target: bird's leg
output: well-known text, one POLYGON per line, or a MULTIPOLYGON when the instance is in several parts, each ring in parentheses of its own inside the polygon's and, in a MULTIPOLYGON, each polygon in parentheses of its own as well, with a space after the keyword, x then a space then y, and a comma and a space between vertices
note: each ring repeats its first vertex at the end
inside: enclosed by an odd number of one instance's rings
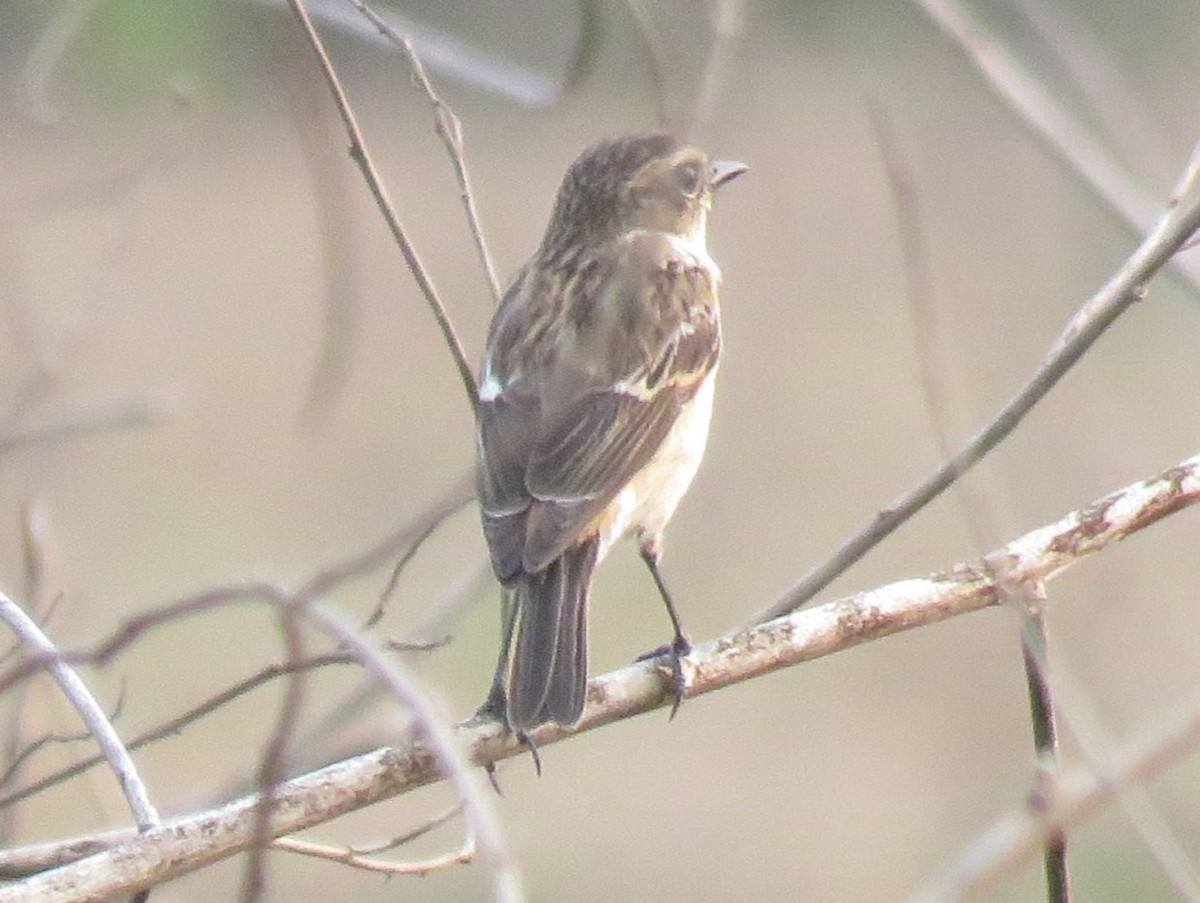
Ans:
POLYGON ((692 649, 691 641, 683 627, 669 591, 664 582, 659 566, 662 550, 660 537, 645 537, 640 544, 640 553, 650 572, 665 606, 674 631, 674 636, 672 642, 640 657, 639 660, 662 657, 669 657, 671 668, 671 688, 674 698, 670 716, 673 719, 681 704, 686 686, 686 680, 681 661, 692 649))
POLYGON ((669 649, 679 655, 687 655, 691 650, 691 641, 683 627, 669 591, 666 586, 659 567, 659 562, 661 555, 661 548, 658 543, 648 544, 642 545, 641 556, 650 571, 664 604, 673 627, 674 636, 669 649))

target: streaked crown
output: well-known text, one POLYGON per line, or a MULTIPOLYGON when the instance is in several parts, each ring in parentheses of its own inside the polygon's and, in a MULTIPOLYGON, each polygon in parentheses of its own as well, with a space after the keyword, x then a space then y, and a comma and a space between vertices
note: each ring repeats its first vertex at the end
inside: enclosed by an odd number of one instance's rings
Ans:
POLYGON ((566 264, 588 248, 596 248, 633 229, 660 230, 691 238, 702 232, 714 189, 747 169, 741 164, 713 164, 702 150, 680 144, 666 133, 639 133, 603 140, 583 152, 568 169, 558 192, 554 211, 539 253, 545 264, 566 264))

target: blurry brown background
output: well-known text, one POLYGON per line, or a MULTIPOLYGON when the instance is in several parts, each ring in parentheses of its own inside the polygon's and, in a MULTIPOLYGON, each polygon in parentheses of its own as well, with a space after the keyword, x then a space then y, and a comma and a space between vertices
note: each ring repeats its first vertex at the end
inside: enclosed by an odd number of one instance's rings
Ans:
MULTIPOLYGON (((53 588, 65 593, 49 629, 64 647, 87 645, 139 610, 220 582, 263 577, 293 585, 401 525, 471 466, 471 416, 431 318, 348 157, 324 89, 289 14, 243 3, 99 3, 39 84, 25 67, 55 12, 32 0, 0 6, 0 413, 38 360, 51 362, 54 388, 19 423, 131 396, 163 412, 154 425, 0 455, 0 589, 21 593, 20 505, 40 503, 53 549, 53 588), (343 382, 317 418, 302 415, 319 351, 326 294, 358 309, 343 382)), ((708 116, 689 136, 718 156, 746 160, 754 169, 719 198, 710 245, 725 274, 726 353, 708 458, 668 537, 666 570, 694 637, 711 638, 763 606, 939 461, 933 421, 919 380, 918 347, 935 349, 953 404, 937 413, 957 443, 985 421, 1030 373, 1073 310, 1116 269, 1138 239, 994 98, 961 53, 912 5, 864 2, 750 2, 708 116), (914 330, 880 146, 868 119, 868 95, 888 110, 920 200, 935 281, 938 331, 914 330)), ((544 750, 541 781, 526 759, 504 766, 499 809, 533 901, 899 900, 1029 790, 1033 766, 1015 619, 991 611, 881 642, 687 703, 672 724, 661 712, 544 750)), ((823 597, 947 567, 1196 451, 1200 411, 1198 294, 1166 275, 970 480, 971 494, 943 497, 823 597)), ((563 168, 596 137, 656 124, 651 68, 623 3, 426 3, 402 7, 426 28, 558 83, 583 39, 591 59, 572 91, 535 105, 431 71, 462 120, 479 208, 501 274, 508 275, 538 243, 563 168)), ((1053 583, 1048 621, 1066 715, 1099 750, 1153 722, 1200 681, 1198 514, 1185 511, 1053 583)), ((491 305, 429 110, 397 53, 323 26, 395 200, 475 359, 491 305)), ((1164 199, 1200 132, 1200 20, 1189 3, 1055 3, 1103 52, 1138 100, 1113 144, 1152 196, 1164 199)), ((109 704, 126 688, 119 729, 132 735, 284 655, 270 616, 248 606, 168 626, 89 679, 109 704)), ((251 775, 280 699, 275 686, 138 755, 160 808, 177 814, 233 794, 251 775)), ((280 854, 271 856, 271 900, 479 900, 490 892, 481 865, 393 881, 280 854)), ((1111 811, 1072 835, 1071 868, 1082 900, 1176 899, 1140 835, 1111 811)), ((611 557, 593 595, 592 668, 616 667, 665 639, 668 624, 632 550, 611 557)), ((457 717, 483 699, 497 646, 496 592, 481 584, 444 649, 413 661, 457 717)), ((484 558, 473 509, 455 517, 404 575, 382 632, 397 637, 484 558)), ((100 772, 25 805, 8 844, 128 823, 110 775, 100 772)), ((653 6, 673 116, 688 119, 712 35, 705 5, 676 0, 653 6)), ((1150 787, 1159 817, 1200 869, 1200 759, 1193 757, 1150 787)), ((439 788, 323 827, 311 836, 348 844, 401 833, 449 799, 439 788)), ((1086 108, 1016 4, 986 4, 989 24, 1079 113, 1086 108)), ((402 719, 378 703, 367 720, 305 742, 307 765, 387 740, 402 719)), ((241 862, 228 862, 155 892, 155 900, 226 900, 238 890, 241 862)), ((40 681, 30 696, 29 731, 77 729, 56 692, 40 681)), ((347 668, 310 681, 311 722, 359 681, 347 668)), ((352 584, 334 601, 352 617, 371 610, 387 573, 352 584)), ((986 899, 1037 900, 1041 874, 1034 865, 986 899)), ((413 859, 457 844, 456 826, 399 852, 413 859)), ((83 745, 44 751, 27 773, 43 773, 83 752, 83 745)))

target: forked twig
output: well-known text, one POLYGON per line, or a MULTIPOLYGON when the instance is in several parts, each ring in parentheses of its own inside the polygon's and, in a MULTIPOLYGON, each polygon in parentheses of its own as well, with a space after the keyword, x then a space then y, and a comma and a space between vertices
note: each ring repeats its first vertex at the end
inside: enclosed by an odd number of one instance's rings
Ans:
POLYGON ((484 235, 478 214, 467 168, 460 119, 435 91, 410 38, 396 30, 373 9, 361 0, 349 1, 369 20, 380 33, 403 51, 408 59, 414 80, 425 94, 434 110, 436 130, 447 150, 460 188, 460 198, 465 210, 469 228, 495 303, 500 302, 501 288, 484 235))
MULTIPOLYGON (((156 741, 179 734, 192 723, 218 710, 255 689, 277 679, 300 671, 317 669, 333 665, 356 664, 357 660, 344 651, 310 657, 298 663, 273 664, 209 697, 187 711, 132 738, 126 745, 132 753, 156 741)), ((38 794, 49 788, 79 775, 105 761, 103 755, 95 755, 73 763, 0 797, 0 810, 38 794)))
POLYGON ((438 857, 412 862, 390 862, 371 857, 348 848, 340 848, 292 838, 280 838, 274 842, 273 847, 285 851, 328 860, 362 870, 391 875, 414 875, 421 876, 456 865, 473 861, 475 851, 474 845, 469 839, 457 850, 438 857))
POLYGON ((451 354, 473 412, 477 403, 477 383, 455 329, 437 291, 391 201, 366 146, 355 115, 322 41, 313 25, 302 0, 287 0, 301 24, 319 62, 350 140, 350 154, 360 169, 371 193, 407 263, 409 270, 425 298, 451 354))
POLYGON ((395 849, 406 844, 444 824, 461 812, 463 807, 460 803, 431 818, 416 828, 386 842, 366 847, 338 847, 290 838, 278 838, 273 845, 276 849, 327 859, 356 868, 387 874, 408 875, 423 875, 455 865, 469 863, 474 857, 475 849, 473 841, 468 837, 458 850, 428 859, 412 862, 391 862, 376 858, 381 853, 395 849))

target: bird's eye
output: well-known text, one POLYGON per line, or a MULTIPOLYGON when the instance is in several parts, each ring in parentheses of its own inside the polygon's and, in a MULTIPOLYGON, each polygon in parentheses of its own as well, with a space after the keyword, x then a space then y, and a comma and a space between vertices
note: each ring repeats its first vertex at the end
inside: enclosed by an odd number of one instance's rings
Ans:
POLYGON ((686 194, 692 196, 698 195, 702 186, 702 169, 696 161, 689 161, 675 167, 674 174, 680 189, 686 194))

